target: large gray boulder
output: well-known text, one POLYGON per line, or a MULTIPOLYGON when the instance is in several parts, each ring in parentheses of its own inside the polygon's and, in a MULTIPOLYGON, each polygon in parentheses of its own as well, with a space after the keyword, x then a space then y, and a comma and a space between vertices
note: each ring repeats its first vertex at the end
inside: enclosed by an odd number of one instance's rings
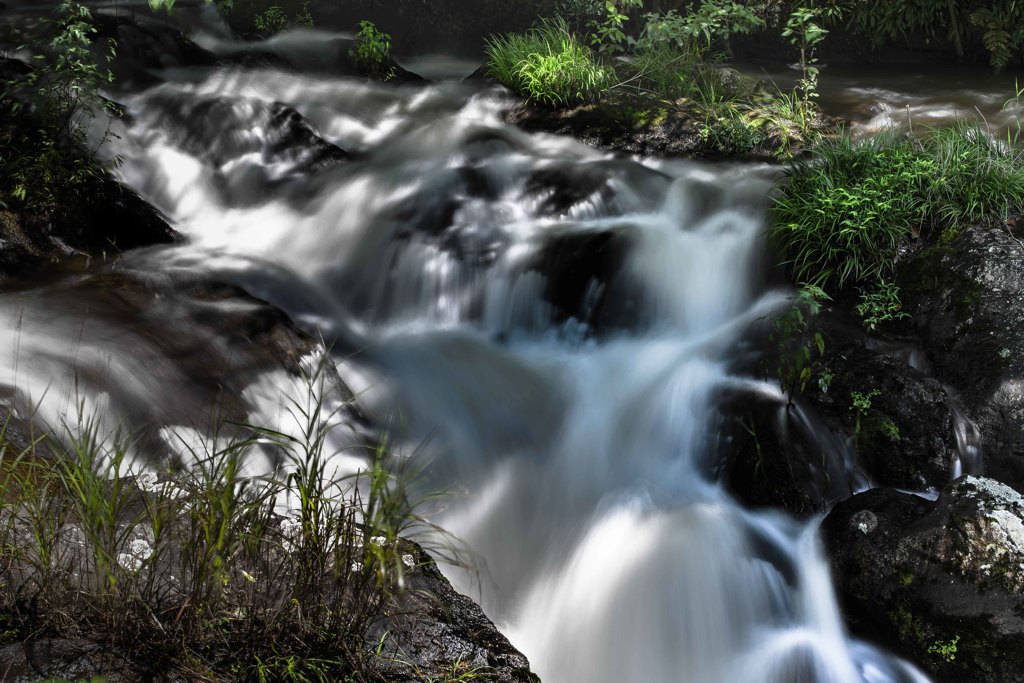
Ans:
POLYGON ((993 480, 966 476, 949 485, 936 502, 890 489, 874 489, 835 506, 822 527, 829 548, 837 587, 852 628, 857 635, 883 643, 927 669, 939 683, 1024 683, 1024 541, 1024 498, 1014 490, 993 480))

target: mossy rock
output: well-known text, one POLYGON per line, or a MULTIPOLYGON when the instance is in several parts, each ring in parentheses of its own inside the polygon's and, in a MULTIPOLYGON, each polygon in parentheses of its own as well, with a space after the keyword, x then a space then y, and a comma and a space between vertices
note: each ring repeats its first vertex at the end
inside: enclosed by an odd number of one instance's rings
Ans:
POLYGON ((1010 488, 989 479, 964 477, 948 485, 936 502, 890 489, 874 489, 835 506, 823 525, 838 589, 855 634, 881 643, 917 663, 940 683, 1021 683, 1024 678, 1019 662, 1024 661, 1024 498, 1010 488))

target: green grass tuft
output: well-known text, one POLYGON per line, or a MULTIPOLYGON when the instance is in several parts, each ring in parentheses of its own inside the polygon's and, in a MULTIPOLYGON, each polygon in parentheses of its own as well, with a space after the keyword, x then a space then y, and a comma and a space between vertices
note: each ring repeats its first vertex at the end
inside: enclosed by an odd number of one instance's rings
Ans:
POLYGON ((771 238, 791 269, 794 280, 813 283, 825 289, 857 285, 875 286, 891 277, 900 241, 922 234, 945 230, 962 223, 1002 218, 1024 207, 1024 150, 1016 138, 1000 142, 978 127, 963 123, 950 128, 926 130, 921 137, 912 137, 896 130, 885 131, 864 141, 855 141, 845 134, 821 144, 813 158, 801 160, 792 165, 788 180, 774 206, 771 238))
POLYGON ((489 38, 486 43, 488 73, 508 87, 533 101, 553 106, 565 106, 598 100, 617 80, 615 69, 597 61, 590 50, 572 33, 564 20, 558 19, 544 22, 541 26, 522 34, 506 34, 489 38))

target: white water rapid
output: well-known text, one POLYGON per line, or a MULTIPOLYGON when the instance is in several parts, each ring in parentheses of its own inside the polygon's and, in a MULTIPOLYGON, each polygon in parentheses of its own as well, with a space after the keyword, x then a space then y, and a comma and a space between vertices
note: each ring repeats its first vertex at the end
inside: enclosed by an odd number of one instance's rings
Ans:
MULTIPOLYGON (((814 525, 778 513, 744 509, 716 477, 725 426, 719 406, 724 393, 741 387, 779 395, 758 377, 750 337, 785 301, 787 292, 769 287, 763 231, 768 197, 778 171, 774 167, 624 159, 565 138, 527 134, 502 123, 501 112, 512 103, 502 91, 457 83, 395 87, 263 67, 222 66, 161 73, 164 83, 121 97, 129 117, 115 129, 123 179, 165 212, 188 243, 127 254, 119 267, 170 279, 214 272, 278 307, 334 345, 339 370, 377 426, 397 431, 410 448, 424 442, 431 459, 426 486, 463 490, 431 519, 467 542, 476 571, 448 570, 455 585, 477 599, 547 683, 904 683, 927 681, 908 664, 846 636, 814 525), (310 130, 330 145, 311 144, 310 130)), ((11 369, 28 347, 34 359, 4 381, 39 392, 54 371, 40 361, 46 341, 68 336, 27 318, 17 339, 2 337, 11 369)), ((153 341, 132 342, 83 331, 79 354, 116 367, 117 377, 145 376, 146 356, 123 356, 153 341)), ((131 400, 160 402, 160 386, 131 387, 131 400)), ((15 317, 20 303, 5 294, 3 309, 15 317)))

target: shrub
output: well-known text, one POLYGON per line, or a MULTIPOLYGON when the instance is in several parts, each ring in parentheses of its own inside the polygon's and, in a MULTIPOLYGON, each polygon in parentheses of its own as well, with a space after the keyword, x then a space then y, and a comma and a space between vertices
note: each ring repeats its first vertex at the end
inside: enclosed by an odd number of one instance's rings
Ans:
POLYGON ((261 36, 266 37, 272 36, 285 28, 288 22, 287 17, 283 9, 280 6, 274 5, 269 7, 254 18, 254 25, 256 30, 261 36))
POLYGON ((927 202, 934 221, 944 227, 963 222, 976 222, 989 218, 1004 218, 1024 205, 1024 149, 1019 142, 1019 134, 1009 136, 1007 140, 996 140, 978 126, 962 122, 954 126, 931 131, 925 141, 926 154, 936 162, 938 170, 928 187, 927 202))
MULTIPOLYGON (((58 7, 59 14, 49 44, 51 57, 35 59, 34 68, 22 77, 5 83, 0 105, 0 113, 8 123, 0 133, 0 193, 19 207, 35 214, 48 214, 74 202, 78 193, 86 192, 92 183, 104 175, 104 170, 93 161, 86 134, 86 128, 97 112, 112 107, 101 97, 101 89, 112 82, 112 76, 98 64, 92 50, 95 33, 90 10, 80 3, 67 0, 58 7), (26 135, 26 128, 32 130, 33 135, 26 135)), ((108 43, 107 56, 113 58, 113 45, 108 43)))
POLYGON ((390 62, 391 35, 378 30, 373 22, 365 20, 359 23, 359 29, 356 35, 357 44, 349 53, 356 63, 361 73, 385 81, 390 80, 394 75, 395 71, 390 62))
POLYGON ((773 344, 774 369, 770 360, 766 370, 772 369, 781 389, 791 405, 796 396, 802 393, 813 376, 822 372, 822 358, 825 352, 825 340, 821 333, 812 327, 812 321, 820 312, 823 305, 831 299, 823 290, 811 284, 803 283, 791 299, 788 309, 774 321, 769 340, 773 344))
POLYGON ((860 0, 827 0, 825 4, 835 24, 842 22, 847 30, 865 37, 876 45, 888 40, 903 39, 907 34, 919 33, 930 39, 947 35, 959 55, 963 58, 965 45, 976 41, 984 47, 995 70, 1000 71, 1015 57, 1019 57, 1024 43, 1024 6, 1017 0, 964 0, 956 3, 951 0, 893 0, 889 2, 864 2, 860 0))
POLYGON ((522 34, 508 34, 489 38, 486 45, 488 73, 508 87, 535 102, 556 106, 571 105, 598 99, 617 81, 614 69, 596 61, 590 50, 572 33, 564 20, 556 19, 522 34))
POLYGON ((555 5, 555 15, 565 20, 575 34, 582 35, 591 27, 593 22, 604 15, 606 10, 604 0, 558 0, 555 5))
POLYGON ((814 283, 823 288, 879 279, 888 276, 898 243, 920 224, 924 216, 923 192, 928 178, 935 170, 935 163, 918 155, 915 144, 892 131, 864 142, 856 143, 846 136, 822 145, 814 159, 799 161, 792 168, 783 194, 774 205, 773 240, 791 266, 795 280, 814 283))
POLYGON ((756 13, 756 9, 732 0, 706 0, 681 16, 675 9, 662 13, 650 13, 645 16, 645 26, 637 43, 641 49, 653 45, 666 44, 692 55, 694 61, 705 60, 728 47, 729 38, 735 34, 745 34, 765 26, 765 21, 756 13))

